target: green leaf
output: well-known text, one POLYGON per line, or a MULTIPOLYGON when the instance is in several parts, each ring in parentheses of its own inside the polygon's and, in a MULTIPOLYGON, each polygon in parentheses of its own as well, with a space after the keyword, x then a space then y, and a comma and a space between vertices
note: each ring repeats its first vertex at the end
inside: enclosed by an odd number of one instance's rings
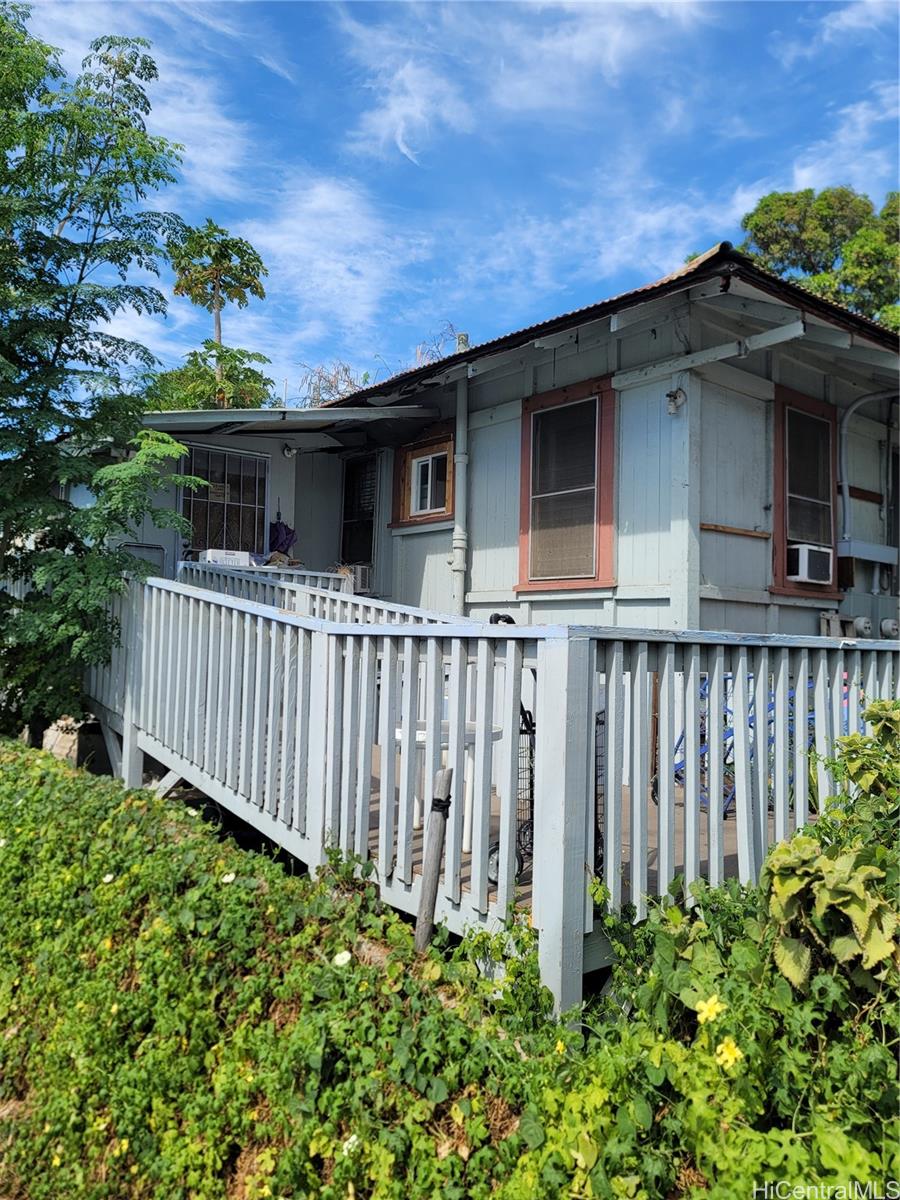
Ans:
POLYGON ((519 1132, 531 1150, 536 1150, 545 1142, 545 1132, 533 1108, 526 1108, 522 1113, 519 1124, 519 1132))
POLYGON ((442 1077, 436 1076, 430 1082, 427 1092, 427 1098, 436 1104, 442 1103, 448 1099, 449 1095, 449 1091, 446 1083, 442 1077))
POLYGON ((801 988, 808 978, 811 964, 811 951, 801 940, 781 935, 776 942, 774 949, 774 956, 776 964, 783 975, 795 988, 801 988))

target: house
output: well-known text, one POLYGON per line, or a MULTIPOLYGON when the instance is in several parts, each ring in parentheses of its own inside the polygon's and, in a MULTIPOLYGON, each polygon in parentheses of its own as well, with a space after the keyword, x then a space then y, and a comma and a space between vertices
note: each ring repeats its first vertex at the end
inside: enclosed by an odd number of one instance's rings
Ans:
POLYGON ((583 974, 609 962, 609 946, 588 895, 588 878, 601 877, 613 910, 633 902, 638 918, 675 883, 756 879, 769 846, 814 819, 835 787, 828 763, 837 736, 866 729, 866 701, 900 697, 900 641, 897 637, 897 338, 884 328, 769 275, 725 244, 655 284, 427 364, 320 409, 151 413, 145 422, 180 437, 209 489, 177 498, 193 531, 186 547, 149 528, 136 533, 138 548, 161 569, 114 601, 123 636, 110 662, 92 669, 84 686, 117 770, 132 786, 144 782, 147 759, 163 771, 161 790, 183 779, 315 869, 333 846, 371 864, 382 901, 412 915, 420 902, 426 799, 438 768, 452 771, 451 803, 435 913, 453 931, 501 928, 511 905, 528 908, 537 935, 541 974, 561 1010, 581 1000, 583 974), (184 560, 209 547, 265 553, 269 524, 279 514, 298 531, 297 551, 309 570, 235 570, 184 560), (328 568, 352 564, 354 587, 328 568))
POLYGON ((659 281, 415 368, 319 409, 150 414, 145 423, 169 431, 191 447, 190 471, 210 479, 210 489, 182 501, 195 531, 190 545, 159 544, 168 571, 186 553, 216 545, 265 552, 268 526, 278 510, 298 532, 294 553, 310 568, 354 563, 358 590, 403 604, 483 619, 499 611, 526 625, 554 622, 676 630, 697 629, 798 634, 844 631, 894 637, 898 606, 898 337, 888 329, 762 270, 726 242, 659 281))

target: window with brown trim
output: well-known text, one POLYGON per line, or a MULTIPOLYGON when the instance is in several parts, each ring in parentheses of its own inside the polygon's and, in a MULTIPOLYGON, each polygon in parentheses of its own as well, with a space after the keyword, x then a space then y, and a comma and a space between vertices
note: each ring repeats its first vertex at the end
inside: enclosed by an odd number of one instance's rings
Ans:
POLYGON ((523 403, 520 516, 520 578, 518 590, 561 590, 613 585, 613 524, 614 394, 607 379, 589 381, 526 399, 523 403))
POLYGON ((837 479, 836 462, 836 412, 834 407, 783 387, 776 387, 773 549, 773 591, 777 593, 828 597, 836 595, 835 581, 837 577, 835 524, 837 479), (822 550, 831 554, 830 581, 799 580, 788 576, 803 572, 807 562, 818 558, 816 570, 823 568, 822 550))
POLYGON ((445 431, 416 443, 397 450, 395 461, 394 524, 423 524, 450 519, 453 515, 453 440, 445 431))

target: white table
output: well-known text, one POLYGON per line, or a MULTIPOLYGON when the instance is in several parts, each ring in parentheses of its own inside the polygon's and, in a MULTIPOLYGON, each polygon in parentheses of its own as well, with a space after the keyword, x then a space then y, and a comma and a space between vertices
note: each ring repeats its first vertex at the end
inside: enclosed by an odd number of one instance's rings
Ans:
MULTIPOLYGON (((463 739, 465 748, 465 777, 462 852, 471 853, 474 786, 474 748, 478 726, 472 722, 467 722, 464 727, 463 739)), ((426 790, 424 755, 427 737, 426 721, 417 721, 415 729, 414 749, 416 753, 421 751, 423 760, 418 772, 421 783, 420 792, 414 798, 414 829, 422 829, 424 822, 424 812, 423 797, 426 790)), ((450 725, 446 721, 441 723, 439 730, 439 746, 443 754, 449 747, 450 725)), ((491 742, 498 742, 504 732, 500 726, 491 726, 491 742)), ((403 730, 398 726, 395 730, 395 742, 398 748, 402 747, 403 730)))

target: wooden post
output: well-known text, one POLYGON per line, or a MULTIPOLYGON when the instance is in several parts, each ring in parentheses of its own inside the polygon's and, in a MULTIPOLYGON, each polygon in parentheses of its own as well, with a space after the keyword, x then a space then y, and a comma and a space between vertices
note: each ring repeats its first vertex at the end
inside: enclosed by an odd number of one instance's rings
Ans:
POLYGON ((447 819, 450 807, 450 797, 453 769, 441 769, 436 772, 434 783, 434 793, 428 825, 427 836, 423 866, 422 883, 415 933, 415 948, 418 954, 424 953, 432 937, 441 862, 443 854, 447 819))
MULTIPOLYGON (((585 806, 594 802, 586 748, 592 729, 589 638, 546 639, 539 642, 536 717, 533 922, 537 929, 541 980, 552 992, 557 1013, 568 1010, 581 1002, 584 952, 586 868, 585 806)), ((605 853, 619 856, 620 848, 606 846, 605 853)))

